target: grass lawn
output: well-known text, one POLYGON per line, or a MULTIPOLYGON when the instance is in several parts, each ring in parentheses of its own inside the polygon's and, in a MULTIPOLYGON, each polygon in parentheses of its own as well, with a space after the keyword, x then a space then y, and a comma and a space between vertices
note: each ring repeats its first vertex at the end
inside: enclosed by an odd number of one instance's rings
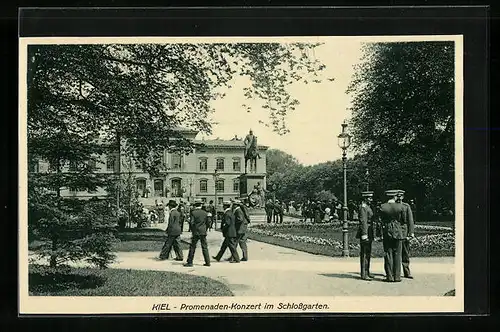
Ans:
MULTIPOLYGON (((279 238, 273 236, 254 233, 250 229, 248 235, 250 239, 315 254, 330 256, 342 256, 342 250, 329 246, 311 243, 305 243, 297 241, 279 238)), ((299 225, 292 225, 294 226, 276 228, 275 232, 300 236, 307 236, 315 238, 332 239, 341 242, 343 235, 340 227, 322 227, 314 228, 312 227, 304 228, 299 225)), ((444 248, 437 246, 420 246, 418 251, 411 251, 411 256, 416 257, 427 257, 454 256, 455 252, 454 247, 444 248)), ((382 242, 373 242, 372 247, 372 257, 384 257, 384 252, 382 242)), ((422 230, 416 229, 415 232, 416 237, 431 234, 447 233, 449 231, 437 230, 422 230)), ((351 226, 349 229, 349 243, 354 244, 359 244, 359 239, 355 238, 357 226, 351 226)), ((359 250, 350 249, 350 256, 359 256, 359 250)), ((438 226, 451 226, 452 223, 445 224, 440 222, 438 226)), ((432 224, 425 223, 427 226, 432 224)))
MULTIPOLYGON (((150 229, 132 228, 121 231, 117 231, 115 235, 118 240, 113 246, 113 251, 118 252, 145 252, 154 251, 159 252, 161 249, 166 239, 166 232, 160 229, 150 229)), ((43 243, 42 241, 35 240, 30 242, 28 246, 29 250, 35 250, 40 247, 43 243)), ((188 245, 181 242, 181 249, 188 249, 188 245)))
MULTIPOLYGON (((113 247, 114 251, 119 252, 141 252, 154 251, 159 252, 162 248, 167 236, 165 231, 160 229, 142 229, 128 229, 117 233, 116 236, 119 242, 115 243, 113 247)), ((181 250, 188 249, 188 245, 181 242, 181 250)))
POLYGON ((35 296, 234 296, 226 285, 220 282, 206 277, 196 276, 180 273, 169 272, 113 269, 69 268, 65 267, 54 270, 47 266, 35 265, 29 265, 29 294, 35 296))

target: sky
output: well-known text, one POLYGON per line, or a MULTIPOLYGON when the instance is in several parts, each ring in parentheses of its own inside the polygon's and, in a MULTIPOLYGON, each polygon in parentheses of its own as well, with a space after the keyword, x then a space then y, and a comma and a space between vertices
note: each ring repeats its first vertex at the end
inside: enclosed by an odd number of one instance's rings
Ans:
POLYGON ((284 151, 292 155, 305 165, 311 165, 341 158, 341 150, 337 144, 337 136, 341 131, 341 123, 350 117, 350 97, 345 92, 354 72, 353 66, 360 61, 362 41, 348 38, 330 39, 314 50, 313 56, 326 65, 326 69, 322 72, 322 83, 296 84, 289 88, 292 97, 298 99, 300 103, 295 110, 288 113, 285 119, 289 133, 281 136, 274 132, 271 127, 267 127, 258 120, 270 123, 268 112, 260 107, 262 100, 246 100, 243 96, 243 88, 249 84, 249 79, 239 76, 233 83, 233 88, 225 90, 226 96, 213 102, 215 111, 212 115, 212 120, 217 123, 212 127, 212 135, 205 135, 205 139, 230 139, 235 136, 244 137, 251 128, 257 137, 259 144, 284 151), (252 110, 249 114, 241 105, 245 103, 252 106, 252 110), (334 81, 326 80, 332 76, 334 81))

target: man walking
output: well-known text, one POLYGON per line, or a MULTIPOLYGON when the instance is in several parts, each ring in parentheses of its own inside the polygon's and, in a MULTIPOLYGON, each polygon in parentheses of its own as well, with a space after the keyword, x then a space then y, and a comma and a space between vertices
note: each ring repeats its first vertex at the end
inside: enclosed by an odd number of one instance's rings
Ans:
POLYGON ((385 281, 390 282, 401 282, 401 260, 403 233, 401 225, 404 223, 404 217, 403 204, 395 202, 395 196, 399 196, 399 190, 389 190, 385 193, 390 198, 387 203, 382 204, 380 208, 381 219, 383 226, 383 245, 385 254, 384 257, 384 268, 386 273, 386 277, 385 281))
POLYGON ((233 211, 235 220, 235 224, 237 232, 237 241, 242 251, 242 257, 241 261, 247 261, 248 259, 247 238, 246 234, 249 221, 250 221, 246 212, 243 208, 241 201, 235 200, 233 205, 234 207, 233 211))
POLYGON ((210 266, 210 259, 206 237, 207 233, 208 221, 207 212, 202 209, 202 204, 201 200, 195 202, 194 206, 194 210, 191 212, 190 227, 192 233, 192 237, 190 247, 186 264, 183 266, 189 267, 193 267, 193 260, 196 248, 198 241, 200 241, 203 255, 205 262, 204 266, 210 266))
POLYGON ((404 219, 403 230, 402 251, 402 256, 403 276, 409 279, 413 279, 413 276, 411 274, 409 266, 410 264, 410 239, 414 237, 414 226, 413 213, 411 207, 408 203, 404 202, 404 190, 400 190, 399 194, 397 197, 396 202, 403 204, 403 215, 404 219))
POLYGON ((374 278, 370 273, 370 266, 372 243, 374 239, 374 232, 372 220, 374 215, 370 205, 373 199, 373 191, 366 191, 361 193, 363 199, 361 204, 359 207, 359 225, 356 238, 360 239, 360 257, 361 275, 361 279, 368 281, 372 280, 374 278))
POLYGON ((177 204, 175 201, 171 200, 168 205, 170 211, 167 229, 166 228, 167 238, 163 247, 159 255, 159 260, 166 260, 169 258, 172 246, 176 255, 175 261, 183 261, 183 253, 180 247, 181 221, 181 217, 179 213, 176 208, 177 204))
POLYGON ((227 248, 229 247, 231 255, 230 263, 239 263, 240 261, 239 256, 236 249, 237 245, 237 234, 234 214, 231 208, 231 202, 225 201, 223 204, 224 211, 224 215, 222 220, 221 227, 222 233, 224 237, 224 240, 219 251, 217 255, 212 257, 214 259, 219 262, 223 256, 227 248))

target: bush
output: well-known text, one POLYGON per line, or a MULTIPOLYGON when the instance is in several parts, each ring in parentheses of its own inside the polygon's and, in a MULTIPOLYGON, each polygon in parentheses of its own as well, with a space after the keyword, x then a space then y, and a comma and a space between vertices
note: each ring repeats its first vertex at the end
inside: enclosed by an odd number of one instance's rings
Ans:
POLYGON ((50 265, 54 268, 59 265, 72 261, 79 261, 83 260, 100 268, 105 268, 113 261, 112 246, 115 241, 114 230, 115 219, 109 217, 112 213, 106 201, 81 201, 66 199, 48 194, 35 199, 30 200, 29 226, 31 238, 30 242, 38 240, 40 244, 33 249, 38 256, 50 258, 50 265))

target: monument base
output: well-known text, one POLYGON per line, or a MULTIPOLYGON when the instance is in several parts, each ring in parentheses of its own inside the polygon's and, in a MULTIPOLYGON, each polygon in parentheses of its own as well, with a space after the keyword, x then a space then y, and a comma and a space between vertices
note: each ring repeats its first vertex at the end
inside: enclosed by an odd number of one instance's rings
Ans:
POLYGON ((245 200, 253 193, 254 187, 260 184, 261 187, 265 189, 266 188, 265 177, 265 173, 246 173, 239 176, 240 195, 240 199, 245 200))

